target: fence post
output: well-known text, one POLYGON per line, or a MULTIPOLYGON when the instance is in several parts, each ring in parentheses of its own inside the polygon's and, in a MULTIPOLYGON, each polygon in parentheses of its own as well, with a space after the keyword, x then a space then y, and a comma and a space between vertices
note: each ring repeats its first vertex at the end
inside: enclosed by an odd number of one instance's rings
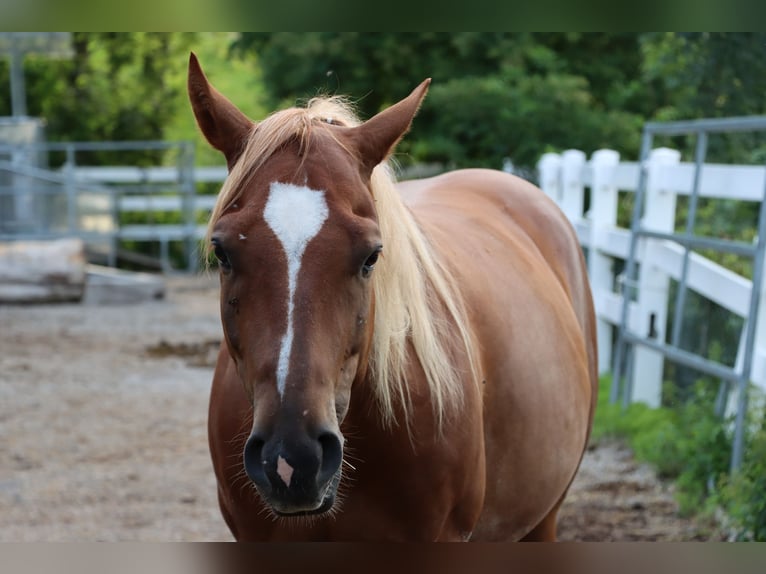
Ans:
MULTIPOLYGON (((752 383, 760 389, 760 395, 755 395, 755 404, 750 404, 750 409, 757 411, 762 416, 766 416, 766 366, 760 358, 766 356, 766 282, 762 281, 760 286, 753 284, 752 289, 759 289, 758 311, 755 318, 749 317, 745 318, 745 323, 742 329, 734 369, 741 374, 744 367, 745 344, 747 321, 756 320, 753 346, 753 355, 750 379, 752 383)), ((732 384, 727 397, 724 414, 727 419, 733 419, 736 415, 740 403, 739 390, 736 385, 732 384)), ((755 420, 759 420, 758 415, 755 420)))
POLYGON ((180 189, 182 196, 182 212, 185 228, 185 247, 187 259, 187 269, 189 273, 196 273, 198 265, 198 252, 197 247, 195 202, 196 187, 194 177, 195 150, 192 142, 182 142, 179 147, 179 154, 178 177, 180 189))
POLYGON ((584 208, 584 184, 582 175, 585 164, 585 153, 579 150, 570 149, 563 152, 562 157, 562 180, 561 199, 560 206, 571 222, 575 222, 582 217, 584 208))
POLYGON ((66 161, 63 168, 65 179, 65 186, 67 202, 67 228, 69 233, 75 236, 79 231, 77 191, 76 184, 76 157, 73 145, 70 143, 66 145, 66 161))
MULTIPOLYGON (((638 287, 639 324, 644 333, 661 342, 666 342, 666 330, 669 277, 655 263, 659 256, 659 240, 646 239, 644 251, 640 260, 641 266, 638 287)), ((647 164, 647 175, 642 228, 667 233, 673 233, 675 225, 676 195, 674 191, 668 188, 666 177, 668 168, 680 162, 680 152, 666 148, 656 148, 650 153, 647 164)), ((664 360, 662 354, 637 344, 634 351, 632 395, 630 400, 644 402, 653 407, 660 407, 662 386, 664 360)))
POLYGON ((616 226, 617 218, 618 190, 613 182, 615 169, 619 162, 619 153, 613 150, 601 149, 593 153, 590 162, 592 173, 591 198, 589 214, 590 223, 588 255, 588 270, 593 297, 597 307, 597 328, 598 368, 599 374, 609 372, 612 366, 612 342, 613 328, 610 322, 599 317, 598 303, 605 299, 605 294, 613 291, 613 261, 611 257, 602 253, 600 249, 600 244, 603 231, 616 226))
MULTIPOLYGON (((751 370, 751 378, 753 383, 760 388, 765 398, 766 396, 766 367, 760 359, 762 357, 766 357, 766 281, 761 281, 761 285, 753 285, 752 288, 759 289, 759 297, 755 331, 753 345, 753 360, 751 370)), ((764 269, 766 269, 766 262, 764 262, 764 269)))
POLYGON ((539 174, 539 181, 541 190, 555 202, 560 205, 561 157, 558 153, 548 153, 542 155, 537 164, 539 174))

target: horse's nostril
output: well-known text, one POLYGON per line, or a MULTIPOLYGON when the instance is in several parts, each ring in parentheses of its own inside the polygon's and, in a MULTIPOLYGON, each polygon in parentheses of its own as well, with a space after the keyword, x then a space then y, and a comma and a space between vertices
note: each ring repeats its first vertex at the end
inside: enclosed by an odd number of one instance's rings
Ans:
POLYGON ((245 470, 249 478, 257 484, 265 484, 267 480, 262 459, 262 452, 265 441, 256 435, 251 435, 247 440, 243 454, 245 470))
POLYGON ((341 464, 343 455, 342 449, 343 449, 340 438, 335 432, 324 432, 317 438, 322 450, 322 460, 317 482, 320 484, 327 482, 334 476, 341 464))

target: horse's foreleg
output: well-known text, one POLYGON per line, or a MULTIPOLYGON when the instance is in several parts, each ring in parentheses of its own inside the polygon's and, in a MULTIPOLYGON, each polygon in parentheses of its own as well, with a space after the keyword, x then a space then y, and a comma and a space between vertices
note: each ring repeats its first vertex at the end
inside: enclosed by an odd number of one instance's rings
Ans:
POLYGON ((526 535, 520 540, 523 542, 555 542, 557 538, 557 515, 559 508, 563 501, 564 497, 562 497, 545 517, 526 535))

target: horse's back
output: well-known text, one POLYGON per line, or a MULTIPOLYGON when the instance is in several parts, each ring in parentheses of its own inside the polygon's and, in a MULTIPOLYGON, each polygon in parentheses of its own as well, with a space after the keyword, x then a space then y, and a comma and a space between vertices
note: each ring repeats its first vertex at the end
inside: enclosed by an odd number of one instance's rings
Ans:
POLYGON ((592 303, 583 256, 573 229, 556 205, 536 187, 515 176, 488 170, 460 170, 430 179, 402 183, 400 191, 460 286, 480 351, 482 375, 483 421, 487 479, 484 512, 474 532, 474 539, 520 538, 532 529, 560 502, 573 478, 588 440, 597 388, 595 329, 592 303))
MULTIPOLYGON (((473 266, 478 268, 484 260, 481 254, 491 256, 497 267, 502 265, 504 260, 520 263, 544 262, 560 287, 564 289, 583 332, 590 335, 594 330, 592 301, 585 263, 574 229, 558 206, 538 188, 525 180, 499 171, 483 169, 462 169, 428 179, 404 181, 399 184, 403 198, 432 237, 438 236, 438 240, 432 240, 433 246, 449 259, 451 252, 462 251, 472 256, 473 266), (509 243, 517 248, 512 251, 508 250, 509 243)), ((591 373, 595 372, 595 356, 589 362, 591 373)))
POLYGON ((512 237, 525 251, 534 247, 550 268, 577 308, 578 320, 585 327, 591 303, 583 257, 574 230, 559 207, 535 186, 521 178, 498 171, 483 169, 466 169, 449 172, 433 178, 400 182, 403 197, 421 222, 451 234, 456 228, 462 233, 473 233, 476 245, 482 245, 485 251, 489 249, 488 243, 499 241, 505 243, 512 237))

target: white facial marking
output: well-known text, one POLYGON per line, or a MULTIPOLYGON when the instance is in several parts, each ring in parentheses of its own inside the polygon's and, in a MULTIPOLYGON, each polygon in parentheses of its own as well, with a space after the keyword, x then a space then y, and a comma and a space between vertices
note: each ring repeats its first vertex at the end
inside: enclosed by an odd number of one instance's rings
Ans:
POLYGON ((328 216, 329 212, 323 191, 313 190, 307 187, 275 182, 271 184, 269 195, 264 212, 264 218, 281 243, 286 255, 288 267, 288 302, 287 329, 281 343, 277 369, 277 388, 281 398, 284 393, 285 385, 289 369, 289 362, 293 339, 293 329, 292 318, 294 307, 294 297, 303 254, 309 241, 317 235, 328 216))
POLYGON ((290 487, 291 480, 294 470, 291 466, 282 456, 278 456, 277 468, 277 472, 279 476, 288 488, 290 487))

